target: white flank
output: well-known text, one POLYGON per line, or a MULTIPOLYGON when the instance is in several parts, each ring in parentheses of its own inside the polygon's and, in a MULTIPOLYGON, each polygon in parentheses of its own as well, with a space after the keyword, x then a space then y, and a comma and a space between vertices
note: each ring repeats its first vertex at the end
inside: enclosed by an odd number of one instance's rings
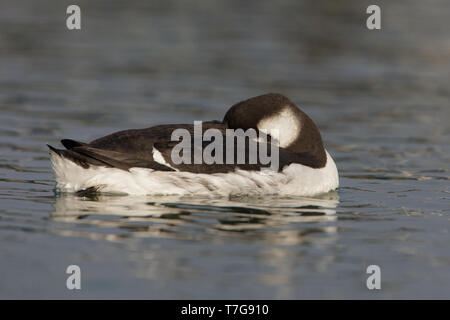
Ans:
POLYGON ((296 140, 300 133, 301 128, 301 124, 299 118, 290 107, 286 106, 282 111, 273 116, 266 118, 262 119, 257 125, 258 130, 266 130, 269 134, 273 130, 278 130, 279 134, 279 145, 282 149, 287 147, 296 140))
MULTIPOLYGON (((327 151, 327 163, 325 167, 320 169, 315 169, 298 164, 292 164, 288 166, 281 172, 274 172, 269 170, 257 171, 249 171, 239 170, 229 173, 201 174, 177 171, 173 172, 159 171, 143 168, 132 168, 127 171, 119 169, 95 166, 85 169, 71 161, 51 152, 51 160, 57 183, 55 188, 62 192, 75 192, 95 186, 100 192, 123 193, 135 195, 240 195, 271 194, 305 196, 311 196, 327 192, 336 189, 339 184, 338 172, 334 162, 327 151)), ((156 157, 158 150, 154 151, 154 157, 158 162, 167 165, 161 155, 162 161, 156 157)))
POLYGON ((154 147, 153 146, 152 153, 153 159, 154 161, 166 166, 175 170, 178 171, 178 170, 174 168, 168 163, 166 161, 159 150, 158 150, 154 147))

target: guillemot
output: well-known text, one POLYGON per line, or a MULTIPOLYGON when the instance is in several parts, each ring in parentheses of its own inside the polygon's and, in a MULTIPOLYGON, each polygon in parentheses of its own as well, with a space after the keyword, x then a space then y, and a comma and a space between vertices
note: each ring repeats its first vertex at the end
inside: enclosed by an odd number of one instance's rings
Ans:
POLYGON ((201 123, 200 129, 196 124, 180 124, 160 125, 148 128, 120 131, 86 143, 68 139, 60 140, 66 150, 57 149, 49 145, 52 166, 56 177, 56 190, 62 192, 99 192, 155 195, 161 194, 193 195, 224 195, 267 194, 311 196, 337 189, 339 185, 338 171, 332 158, 324 147, 320 133, 315 123, 288 98, 280 94, 270 93, 245 100, 233 105, 227 112, 222 121, 210 121, 201 123), (228 139, 233 130, 244 133, 244 146, 233 145, 230 150, 228 142, 231 141, 236 144, 238 139, 228 139), (176 131, 194 136, 181 149, 176 131), (261 150, 270 150, 272 164, 263 160, 261 150), (201 155, 209 155, 209 161, 201 161, 201 155), (252 129, 260 136, 247 135, 252 129), (251 148, 251 140, 257 144, 256 150, 251 148), (256 157, 252 162, 252 157, 256 152, 256 157), (217 143, 211 148, 212 142, 217 143), (275 161, 276 169, 272 168, 275 161), (241 161, 237 161, 241 155, 241 161))

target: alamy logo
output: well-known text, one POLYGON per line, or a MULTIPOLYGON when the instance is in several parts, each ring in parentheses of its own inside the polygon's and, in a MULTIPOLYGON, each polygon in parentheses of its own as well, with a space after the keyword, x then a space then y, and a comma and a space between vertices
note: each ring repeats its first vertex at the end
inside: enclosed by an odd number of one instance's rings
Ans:
POLYGON ((265 130, 256 130, 251 128, 244 131, 243 129, 225 129, 225 138, 221 130, 213 128, 209 128, 203 132, 201 121, 194 121, 194 136, 192 141, 191 133, 187 129, 179 128, 173 131, 171 137, 171 141, 180 141, 172 150, 171 155, 171 159, 174 164, 252 164, 270 165, 271 170, 278 171, 279 165, 279 147, 278 142, 279 132, 277 129, 265 130), (203 142, 210 142, 204 149, 203 142), (270 145, 270 156, 268 153, 270 145))
POLYGON ((79 6, 77 5, 69 5, 67 8, 66 13, 71 15, 67 17, 66 21, 66 25, 69 30, 80 30, 81 28, 81 10, 79 6))
POLYGON ((79 266, 77 265, 69 265, 66 270, 66 273, 71 275, 67 278, 66 283, 66 285, 67 289, 71 290, 76 289, 80 290, 81 288, 81 270, 79 266))
POLYGON ((377 5, 371 5, 367 7, 366 12, 366 13, 371 15, 366 19, 366 25, 369 30, 375 30, 373 29, 380 30, 381 28, 381 10, 379 6, 377 5))
POLYGON ((371 265, 367 267, 366 272, 368 274, 372 274, 367 278, 366 282, 366 285, 369 290, 377 289, 381 289, 381 270, 379 266, 377 265, 371 265))

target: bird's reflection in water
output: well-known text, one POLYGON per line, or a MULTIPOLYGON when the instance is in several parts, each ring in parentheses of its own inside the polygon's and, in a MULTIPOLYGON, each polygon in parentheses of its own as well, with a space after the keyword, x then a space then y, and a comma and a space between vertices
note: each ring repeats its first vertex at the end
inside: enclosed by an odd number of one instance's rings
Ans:
POLYGON ((236 284, 245 281, 269 286, 274 297, 282 299, 294 296, 300 280, 307 274, 323 274, 335 260, 334 246, 337 238, 337 222, 336 207, 339 201, 338 194, 334 192, 315 198, 282 198, 274 196, 254 197, 212 198, 166 196, 162 197, 141 197, 102 195, 83 197, 72 195, 59 195, 56 199, 51 217, 55 233, 66 236, 113 241, 124 245, 112 259, 124 259, 133 265, 130 271, 136 278, 151 280, 153 286, 165 289, 168 283, 175 283, 179 292, 170 296, 184 299, 193 286, 221 288, 213 291, 232 290, 224 284, 236 284))
POLYGON ((63 235, 78 236, 116 241, 121 241, 128 238, 167 238, 206 241, 254 241, 290 245, 314 241, 318 243, 332 239, 331 235, 335 233, 336 207, 339 201, 338 194, 333 192, 314 198, 284 198, 273 196, 249 197, 211 198, 171 196, 146 197, 107 195, 91 195, 82 197, 71 194, 61 194, 56 197, 51 219, 59 224, 55 232, 63 235))

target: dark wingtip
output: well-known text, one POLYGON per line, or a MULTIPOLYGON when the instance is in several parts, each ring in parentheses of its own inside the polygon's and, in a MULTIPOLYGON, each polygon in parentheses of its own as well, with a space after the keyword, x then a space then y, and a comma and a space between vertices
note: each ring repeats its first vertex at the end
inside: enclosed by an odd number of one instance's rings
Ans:
POLYGON ((72 161, 84 168, 89 168, 89 164, 86 162, 86 158, 85 158, 81 155, 80 155, 75 152, 69 150, 65 150, 57 149, 48 144, 46 144, 50 151, 64 158, 72 161))
POLYGON ((60 153, 61 150, 59 150, 48 144, 46 144, 47 146, 50 150, 51 151, 57 154, 61 154, 60 153))
POLYGON ((69 150, 73 148, 82 146, 86 145, 85 143, 77 141, 70 139, 62 139, 61 142, 65 148, 69 150))

